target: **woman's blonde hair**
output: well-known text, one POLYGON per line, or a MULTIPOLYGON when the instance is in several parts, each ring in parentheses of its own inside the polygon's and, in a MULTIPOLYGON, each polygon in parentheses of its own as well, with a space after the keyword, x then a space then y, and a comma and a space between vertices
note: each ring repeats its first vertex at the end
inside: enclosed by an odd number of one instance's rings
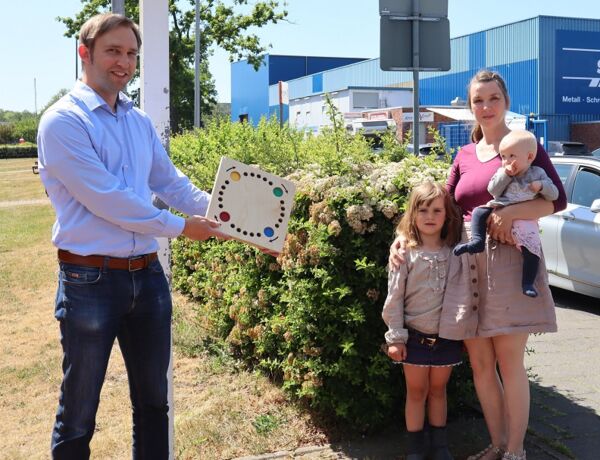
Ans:
POLYGON ((422 241, 416 223, 418 208, 423 205, 428 206, 437 198, 443 197, 446 214, 445 221, 441 233, 441 237, 447 245, 452 246, 458 243, 461 237, 462 223, 462 217, 452 198, 443 185, 436 182, 429 181, 417 186, 411 191, 407 208, 396 229, 397 234, 402 234, 407 240, 407 247, 413 247, 421 245, 422 241))
MULTIPOLYGON (((467 106, 472 112, 470 91, 473 84, 478 83, 496 82, 506 101, 506 108, 507 110, 510 104, 510 99, 505 81, 499 73, 488 69, 482 69, 476 73, 470 81, 467 87, 467 106)), ((473 142, 477 142, 483 138, 483 133, 479 123, 475 122, 471 132, 471 139, 473 142)))

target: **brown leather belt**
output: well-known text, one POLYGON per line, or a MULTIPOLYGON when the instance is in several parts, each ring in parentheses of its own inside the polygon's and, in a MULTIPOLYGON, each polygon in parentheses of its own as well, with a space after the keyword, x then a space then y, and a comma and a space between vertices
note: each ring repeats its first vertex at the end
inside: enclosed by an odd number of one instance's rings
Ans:
POLYGON ((138 256, 130 258, 122 258, 110 257, 99 255, 95 255, 83 256, 71 253, 71 252, 59 249, 58 256, 59 261, 70 264, 91 267, 103 268, 105 265, 110 269, 128 270, 129 272, 145 269, 152 262, 157 259, 157 252, 138 256))

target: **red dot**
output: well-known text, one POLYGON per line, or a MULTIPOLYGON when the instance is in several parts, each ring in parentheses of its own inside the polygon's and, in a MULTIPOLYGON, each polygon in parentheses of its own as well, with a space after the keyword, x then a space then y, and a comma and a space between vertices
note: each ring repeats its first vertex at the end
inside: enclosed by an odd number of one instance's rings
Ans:
POLYGON ((230 219, 230 214, 227 212, 221 212, 219 215, 220 220, 224 222, 228 222, 230 219))

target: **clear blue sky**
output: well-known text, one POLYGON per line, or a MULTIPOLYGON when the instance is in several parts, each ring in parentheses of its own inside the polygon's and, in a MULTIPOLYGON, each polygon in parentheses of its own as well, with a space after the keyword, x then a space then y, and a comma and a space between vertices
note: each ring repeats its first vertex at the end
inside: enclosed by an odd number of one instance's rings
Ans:
MULTIPOLYGON (((80 0, 0 0, 0 61, 3 65, 0 74, 0 108, 7 110, 35 110, 34 77, 37 84, 37 106, 40 110, 60 88, 71 88, 75 78, 75 40, 63 37, 65 27, 54 19, 58 16, 73 16, 81 7, 80 0)), ((279 54, 378 58, 379 48, 379 25, 378 0, 288 0, 289 23, 281 23, 256 30, 264 43, 271 43, 270 53, 279 54)), ((500 1, 472 0, 449 0, 449 14, 451 38, 540 15, 592 18, 600 18, 599 0, 504 0, 500 1)), ((230 65, 226 54, 217 50, 209 63, 216 82, 219 101, 230 102, 230 65)))

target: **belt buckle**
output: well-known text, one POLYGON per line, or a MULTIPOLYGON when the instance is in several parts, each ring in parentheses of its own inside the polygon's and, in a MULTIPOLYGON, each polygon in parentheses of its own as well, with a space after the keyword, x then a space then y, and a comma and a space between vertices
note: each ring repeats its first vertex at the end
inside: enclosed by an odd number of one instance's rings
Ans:
POLYGON ((129 272, 133 272, 138 271, 144 268, 144 267, 143 263, 139 268, 136 268, 132 267, 132 261, 140 260, 145 258, 145 256, 141 255, 143 256, 138 256, 131 258, 128 259, 128 270, 129 272))
POLYGON ((427 345, 430 346, 434 346, 437 340, 437 338, 431 337, 421 337, 421 344, 427 345))

